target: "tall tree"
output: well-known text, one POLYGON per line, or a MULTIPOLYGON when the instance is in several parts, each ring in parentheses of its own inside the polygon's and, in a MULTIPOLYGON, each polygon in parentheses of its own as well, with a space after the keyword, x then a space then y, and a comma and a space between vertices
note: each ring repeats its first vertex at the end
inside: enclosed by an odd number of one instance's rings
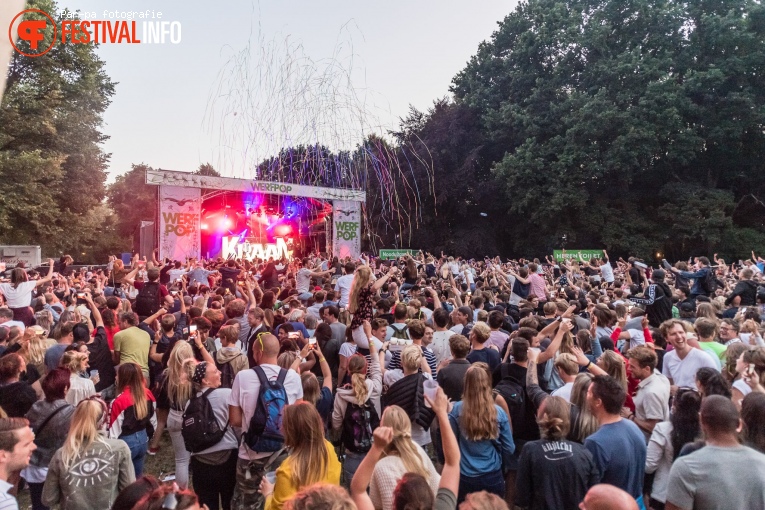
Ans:
MULTIPOLYGON (((27 57, 15 52, 8 71, 7 87, 0 106, 0 182, 5 183, 0 202, 0 243, 42 244, 45 254, 55 255, 66 251, 77 252, 73 239, 80 237, 70 235, 73 224, 93 227, 92 223, 71 221, 88 214, 100 205, 104 197, 108 155, 103 152, 101 145, 107 138, 102 131, 102 117, 114 93, 114 84, 105 73, 103 61, 98 58, 92 44, 57 44, 47 54, 37 57, 27 57)), ((63 18, 53 0, 29 0, 27 7, 42 10, 52 15, 59 27, 63 18)), ((20 41, 22 49, 28 43, 20 41)))
POLYGON ((114 183, 109 186, 107 200, 109 205, 117 216, 116 228, 121 236, 131 240, 143 221, 158 221, 158 186, 146 184, 146 171, 152 168, 142 163, 140 164, 133 164, 131 170, 117 177, 114 183))

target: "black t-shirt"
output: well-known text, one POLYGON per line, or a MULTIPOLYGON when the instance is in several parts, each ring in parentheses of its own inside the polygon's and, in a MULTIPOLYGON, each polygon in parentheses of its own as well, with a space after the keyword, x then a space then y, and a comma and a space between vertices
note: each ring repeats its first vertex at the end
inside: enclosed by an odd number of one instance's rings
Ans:
POLYGON ((218 269, 222 277, 222 286, 228 288, 231 293, 234 294, 236 289, 236 281, 241 271, 241 270, 235 267, 231 268, 227 266, 223 266, 218 269))
POLYGON ((477 350, 473 350, 468 354, 467 359, 470 363, 483 362, 488 364, 489 368, 492 372, 501 364, 501 359, 498 351, 488 348, 477 350))
POLYGON ((170 283, 170 279, 169 272, 174 266, 170 264, 165 264, 160 271, 160 275, 159 280, 160 284, 165 285, 169 284, 170 283))
POLYGON ((99 382, 95 387, 96 391, 99 392, 115 383, 116 377, 116 372, 113 363, 111 351, 110 351, 105 330, 102 326, 96 327, 96 333, 92 342, 87 344, 89 355, 89 370, 98 370, 99 378, 99 382))
POLYGON ((517 506, 535 509, 572 509, 577 508, 589 488, 598 482, 598 471, 591 453, 583 445, 566 440, 553 441, 539 440, 526 443, 520 455, 516 481, 517 492, 515 502, 517 506))
POLYGON ((448 398, 455 402, 461 400, 464 387, 464 376, 470 366, 470 361, 456 359, 451 361, 448 365, 441 369, 438 374, 438 384, 443 388, 444 392, 448 398))

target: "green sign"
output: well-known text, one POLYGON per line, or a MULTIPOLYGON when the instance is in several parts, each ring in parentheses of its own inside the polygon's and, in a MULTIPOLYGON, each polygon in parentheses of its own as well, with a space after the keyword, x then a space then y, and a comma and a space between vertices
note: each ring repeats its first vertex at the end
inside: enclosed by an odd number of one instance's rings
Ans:
POLYGON ((408 255, 414 256, 417 252, 416 250, 406 249, 380 249, 379 252, 379 258, 383 260, 389 260, 398 258, 403 256, 408 255))
POLYGON ((561 260, 566 259, 578 261, 580 256, 585 262, 589 262, 593 258, 603 258, 603 250, 565 250, 565 254, 563 250, 555 250, 553 255, 555 260, 561 260))

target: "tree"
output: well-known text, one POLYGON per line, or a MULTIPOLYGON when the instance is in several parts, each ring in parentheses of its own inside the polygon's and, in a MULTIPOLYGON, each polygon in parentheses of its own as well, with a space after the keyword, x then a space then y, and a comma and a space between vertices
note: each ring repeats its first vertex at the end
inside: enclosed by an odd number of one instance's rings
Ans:
MULTIPOLYGON (((513 225, 513 253, 546 252, 559 245, 564 234, 570 246, 585 248, 606 246, 611 251, 649 256, 658 250, 681 258, 693 253, 724 252, 732 233, 745 228, 748 240, 765 219, 763 171, 765 167, 765 87, 760 77, 765 66, 765 8, 753 0, 689 3, 654 0, 615 2, 535 0, 521 3, 455 78, 452 89, 456 103, 473 109, 480 119, 482 138, 488 143, 504 144, 505 154, 480 162, 502 182, 510 208, 505 220, 513 225)), ((742 256, 752 247, 727 246, 742 256)))
POLYGON ((212 165, 208 163, 200 165, 198 169, 193 173, 197 175, 216 177, 221 177, 220 173, 216 171, 212 165))
MULTIPOLYGON (((114 84, 104 72, 104 62, 97 57, 92 44, 58 44, 43 56, 31 58, 15 52, 8 71, 7 87, 0 106, 0 182, 4 183, 3 195, 0 199, 0 243, 41 244, 46 255, 79 252, 72 239, 88 237, 87 232, 72 232, 75 224, 85 227, 89 223, 76 221, 100 206, 104 196, 108 155, 103 152, 100 144, 108 138, 102 133, 102 116, 114 93, 114 84)), ((26 7, 40 9, 51 14, 59 26, 63 18, 53 0, 31 0, 26 7)), ((20 41, 22 49, 28 42, 20 41)))
POLYGON ((133 164, 131 170, 117 177, 114 183, 110 185, 107 194, 107 200, 110 207, 117 215, 116 228, 121 237, 132 240, 135 232, 140 226, 142 221, 158 221, 158 186, 146 184, 146 171, 152 169, 147 164, 133 164))

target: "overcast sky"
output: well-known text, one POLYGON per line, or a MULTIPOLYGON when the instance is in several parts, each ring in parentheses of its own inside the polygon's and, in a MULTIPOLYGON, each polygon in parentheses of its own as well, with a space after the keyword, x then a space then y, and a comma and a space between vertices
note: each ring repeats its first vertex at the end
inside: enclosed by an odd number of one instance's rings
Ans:
POLYGON ((423 111, 447 93, 451 80, 496 28, 499 21, 515 7, 517 0, 389 0, 385 2, 338 0, 230 0, 223 2, 204 2, 196 0, 59 0, 59 7, 97 13, 95 19, 104 19, 104 11, 162 11, 162 21, 180 21, 182 29, 181 44, 145 45, 102 45, 97 51, 106 64, 106 72, 118 85, 111 105, 105 114, 104 133, 111 137, 103 148, 111 154, 110 179, 142 161, 156 168, 191 171, 208 160, 225 175, 249 178, 246 159, 241 157, 251 137, 258 140, 249 150, 255 160, 286 141, 301 142, 298 138, 310 131, 331 145, 353 144, 360 128, 367 132, 396 126, 398 118, 406 115, 410 104, 423 111), (285 119, 302 119, 296 125, 284 125, 285 119), (243 56, 249 46, 249 59, 243 56))

